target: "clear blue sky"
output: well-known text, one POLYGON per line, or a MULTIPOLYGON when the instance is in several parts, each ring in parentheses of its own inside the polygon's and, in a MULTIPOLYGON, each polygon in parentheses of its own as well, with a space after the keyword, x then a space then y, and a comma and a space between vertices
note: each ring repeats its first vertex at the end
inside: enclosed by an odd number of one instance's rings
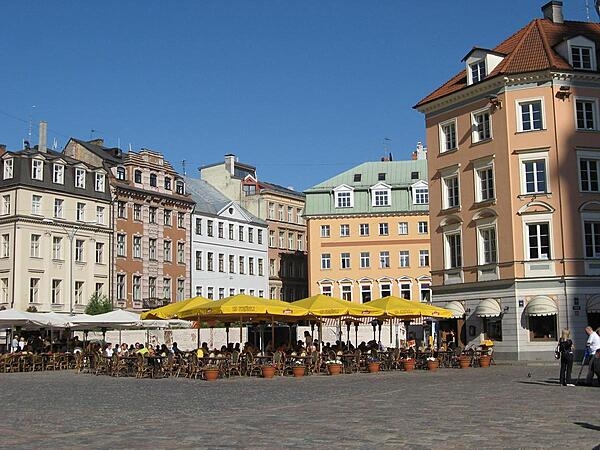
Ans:
MULTIPOLYGON (((221 161, 226 153, 235 153, 241 161, 257 166, 260 179, 302 190, 365 161, 381 159, 386 137, 394 159, 407 159, 418 141, 424 141, 424 118, 411 106, 462 68, 461 59, 473 46, 493 47, 532 19, 541 17, 540 7, 547 0, 450 1, 368 0, 293 0, 185 1, 127 0, 75 1, 21 0, 0 2, 0 39, 3 48, 0 72, 0 141, 11 150, 20 149, 33 120, 32 144, 37 142, 37 122, 47 120, 49 145, 57 138, 60 150, 69 138, 103 137, 107 146, 148 148, 163 152, 179 172, 184 158, 188 175, 195 176, 197 167, 221 161)), ((585 0, 564 0, 566 20, 586 20, 585 0)), ((590 20, 599 20, 592 7, 590 20)))

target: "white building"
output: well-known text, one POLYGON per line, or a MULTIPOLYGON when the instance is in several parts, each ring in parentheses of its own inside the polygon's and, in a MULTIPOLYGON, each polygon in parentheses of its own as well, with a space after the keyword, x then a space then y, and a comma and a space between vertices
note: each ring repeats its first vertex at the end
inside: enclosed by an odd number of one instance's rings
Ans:
POLYGON ((230 200, 205 181, 185 177, 188 190, 196 204, 192 217, 191 229, 192 249, 191 274, 192 295, 199 295, 211 299, 219 299, 238 294, 247 294, 259 297, 267 297, 269 283, 267 235, 267 224, 243 208, 236 202, 230 200))

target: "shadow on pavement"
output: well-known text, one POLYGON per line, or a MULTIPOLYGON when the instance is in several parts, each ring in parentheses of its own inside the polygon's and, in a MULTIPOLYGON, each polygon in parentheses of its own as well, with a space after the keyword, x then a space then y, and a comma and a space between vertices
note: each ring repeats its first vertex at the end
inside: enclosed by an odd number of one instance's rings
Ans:
POLYGON ((516 381, 519 383, 523 384, 527 384, 546 385, 544 386, 551 385, 560 385, 560 381, 554 378, 549 378, 551 379, 541 380, 534 380, 516 381))
POLYGON ((597 431, 600 431, 600 426, 591 424, 584 422, 574 422, 574 424, 578 425, 584 428, 597 431))

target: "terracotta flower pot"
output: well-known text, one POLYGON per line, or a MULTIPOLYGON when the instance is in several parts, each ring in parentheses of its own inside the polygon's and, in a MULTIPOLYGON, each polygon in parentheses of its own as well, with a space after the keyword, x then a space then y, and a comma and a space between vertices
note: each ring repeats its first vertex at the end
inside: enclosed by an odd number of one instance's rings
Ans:
POLYGON ((428 360, 427 362, 427 366, 428 370, 432 371, 436 371, 439 367, 439 361, 437 360, 428 360))
POLYGON ((341 373, 342 369, 342 365, 340 364, 329 364, 327 365, 328 373, 331 375, 338 375, 341 373))
POLYGON ((204 376, 207 381, 213 381, 218 379, 219 374, 219 370, 215 368, 206 368, 208 369, 203 369, 204 376))
POLYGON ((459 356, 459 365, 461 369, 464 369, 470 367, 471 362, 471 358, 468 356, 466 356, 462 355, 464 356, 459 356))
POLYGON ((490 366, 491 358, 489 355, 481 355, 479 359, 479 363, 480 367, 485 368, 489 367, 490 366))
POLYGON ((262 374, 263 378, 273 378, 275 374, 275 367, 273 366, 263 366, 262 369, 262 374))
POLYGON ((406 371, 413 371, 415 367, 415 360, 411 359, 409 360, 403 360, 402 363, 403 369, 406 371))
POLYGON ((305 374, 305 366, 301 365, 297 366, 293 366, 292 370, 294 377, 303 377, 305 374))
POLYGON ((369 373, 374 373, 379 372, 380 368, 380 362, 370 362, 367 367, 369 373))

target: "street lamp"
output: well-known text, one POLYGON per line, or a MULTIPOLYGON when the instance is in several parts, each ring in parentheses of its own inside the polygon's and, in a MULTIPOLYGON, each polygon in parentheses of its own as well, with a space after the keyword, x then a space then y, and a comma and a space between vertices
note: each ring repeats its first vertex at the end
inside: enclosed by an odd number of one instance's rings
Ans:
POLYGON ((82 227, 91 225, 95 225, 98 223, 95 221, 87 222, 83 222, 75 226, 67 227, 63 223, 54 221, 53 219, 45 218, 42 222, 46 224, 53 225, 57 225, 61 227, 67 235, 70 243, 69 250, 70 248, 70 256, 69 261, 70 265, 69 270, 69 313, 71 316, 74 315, 73 306, 74 281, 73 272, 73 241, 78 232, 82 227))

